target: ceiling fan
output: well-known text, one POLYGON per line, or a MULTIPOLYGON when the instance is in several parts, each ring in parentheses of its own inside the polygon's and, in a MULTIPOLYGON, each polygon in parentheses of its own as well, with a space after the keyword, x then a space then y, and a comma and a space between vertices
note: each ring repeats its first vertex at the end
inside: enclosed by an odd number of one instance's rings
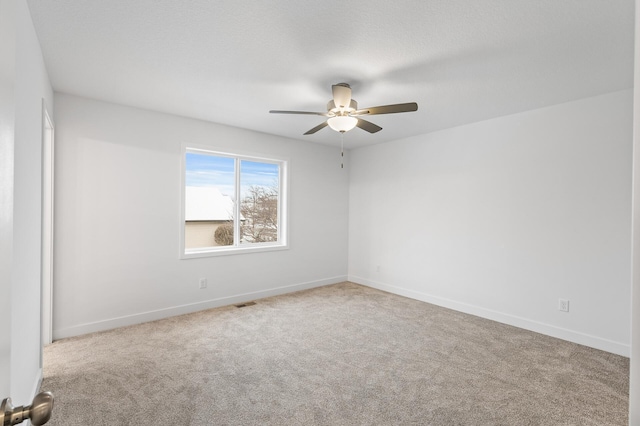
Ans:
POLYGON ((328 117, 326 121, 307 131, 304 135, 309 135, 313 134, 327 126, 336 131, 343 133, 358 127, 370 133, 376 133, 383 128, 359 117, 366 116, 380 114, 387 114, 417 111, 418 106, 415 102, 372 107, 362 109, 358 109, 357 102, 351 98, 352 90, 348 83, 339 83, 332 86, 333 99, 328 102, 327 107, 327 112, 291 111, 275 110, 268 111, 271 113, 288 114, 318 115, 328 117))

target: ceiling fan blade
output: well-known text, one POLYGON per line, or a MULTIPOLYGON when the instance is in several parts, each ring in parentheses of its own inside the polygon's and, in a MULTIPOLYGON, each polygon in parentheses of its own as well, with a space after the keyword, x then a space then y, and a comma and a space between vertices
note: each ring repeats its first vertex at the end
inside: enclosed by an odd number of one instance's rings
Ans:
POLYGON ((333 99, 336 107, 343 109, 349 107, 351 100, 351 96, 352 92, 350 86, 345 83, 339 83, 332 86, 333 99))
POLYGON ((324 112, 318 112, 298 111, 294 111, 274 110, 270 110, 269 113, 286 114, 295 114, 308 115, 312 115, 329 116, 328 113, 324 112))
POLYGON ((368 121, 358 118, 358 120, 356 124, 356 126, 370 133, 375 133, 383 129, 382 128, 382 127, 368 121))
POLYGON ((355 116, 362 115, 367 115, 386 114, 395 113, 410 112, 417 111, 418 107, 417 103, 413 102, 410 103, 396 104, 366 108, 356 111, 349 115, 355 116))
POLYGON ((304 133, 304 135, 308 135, 313 134, 322 129, 328 125, 327 121, 324 122, 317 126, 304 133))

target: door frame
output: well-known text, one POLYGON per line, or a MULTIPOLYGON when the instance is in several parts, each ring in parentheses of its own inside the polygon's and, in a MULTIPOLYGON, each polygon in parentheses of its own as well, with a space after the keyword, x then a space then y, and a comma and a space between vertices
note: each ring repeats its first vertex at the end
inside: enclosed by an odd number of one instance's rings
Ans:
POLYGON ((53 319, 53 284, 54 212, 54 146, 54 125, 43 98, 42 103, 42 202, 41 269, 41 336, 42 346, 50 344, 53 339, 53 319))

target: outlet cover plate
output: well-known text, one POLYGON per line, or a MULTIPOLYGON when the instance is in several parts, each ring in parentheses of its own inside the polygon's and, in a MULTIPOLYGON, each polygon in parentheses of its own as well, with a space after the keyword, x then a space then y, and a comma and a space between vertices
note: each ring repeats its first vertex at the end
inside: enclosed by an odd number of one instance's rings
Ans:
POLYGON ((558 310, 565 312, 569 312, 569 300, 565 299, 559 299, 558 302, 558 310))

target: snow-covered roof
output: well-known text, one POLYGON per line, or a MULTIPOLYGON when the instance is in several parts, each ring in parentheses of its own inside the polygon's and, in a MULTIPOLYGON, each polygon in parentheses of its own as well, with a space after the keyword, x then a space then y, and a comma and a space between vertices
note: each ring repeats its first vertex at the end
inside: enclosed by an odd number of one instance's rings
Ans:
POLYGON ((185 197, 185 221, 225 221, 233 219, 234 202, 230 196, 224 195, 216 188, 210 187, 193 187, 187 186, 185 197))

